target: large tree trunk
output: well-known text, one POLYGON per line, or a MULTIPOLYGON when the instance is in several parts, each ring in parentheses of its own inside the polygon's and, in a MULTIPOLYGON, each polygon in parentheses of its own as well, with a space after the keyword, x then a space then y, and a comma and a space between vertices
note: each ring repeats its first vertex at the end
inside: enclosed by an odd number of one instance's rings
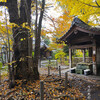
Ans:
MULTIPOLYGON (((37 73, 35 73, 35 69, 33 72, 33 66, 32 49, 32 39, 30 38, 30 34, 28 30, 28 29, 20 27, 13 27, 13 34, 14 42, 13 49, 14 47, 13 61, 17 61, 14 63, 13 62, 12 69, 12 73, 9 74, 15 77, 10 79, 24 79, 31 80, 31 81, 35 79, 37 75, 37 73)), ((19 13, 18 9, 17 0, 7 0, 7 2, 0 2, 0 6, 6 6, 8 7, 8 11, 10 16, 10 22, 13 23, 14 23, 20 26, 25 22, 28 22, 29 27, 30 26, 31 20, 31 0, 21 0, 20 9, 19 7, 20 13, 19 15, 18 11, 19 13)))
MULTIPOLYGON (((32 39, 30 38, 30 34, 28 30, 28 29, 20 27, 13 27, 13 31, 14 45, 13 44, 14 51, 13 60, 17 62, 13 63, 12 67, 12 71, 13 73, 11 74, 14 74, 14 78, 17 79, 24 79, 31 80, 31 81, 35 79, 39 79, 38 64, 38 60, 40 56, 40 41, 41 31, 41 27, 43 15, 44 10, 45 0, 42 0, 42 5, 40 17, 38 27, 38 29, 36 29, 35 40, 36 38, 35 45, 35 57, 34 62, 33 64, 32 51, 32 39)), ((10 22, 15 23, 20 26, 25 22, 28 22, 29 27, 30 26, 31 20, 30 21, 31 17, 31 0, 21 0, 20 9, 20 16, 18 12, 17 0, 7 0, 7 4, 6 2, 0 2, 0 6, 6 6, 8 7, 8 11, 10 16, 10 22)))
POLYGON ((15 70, 16 68, 15 73, 15 79, 21 79, 34 80, 35 75, 33 71, 33 62, 32 58, 33 60, 32 56, 29 55, 29 49, 30 49, 28 45, 29 45, 28 39, 30 36, 30 32, 29 34, 28 29, 24 28, 20 28, 14 27, 13 30, 14 45, 14 54, 13 59, 17 62, 12 66, 15 66, 15 70), (30 58, 31 62, 28 61, 30 58), (32 66, 29 66, 30 65, 32 66))
MULTIPOLYGON (((14 63, 12 68, 15 70, 14 73, 15 79, 24 79, 31 80, 31 81, 35 79, 36 78, 34 77, 38 75, 34 74, 33 67, 32 49, 32 39, 30 38, 30 34, 28 29, 20 27, 19 28, 17 27, 13 27, 13 32, 14 44, 13 49, 14 47, 14 52, 13 61, 14 59, 16 61, 15 65, 14 63)), ((17 0, 7 0, 8 2, 7 1, 8 6, 8 10, 10 14, 10 22, 13 22, 19 25, 19 27, 22 23, 27 22, 28 22, 29 27, 30 26, 31 20, 31 0, 21 0, 20 9, 20 16, 18 13, 18 7, 16 6, 17 4, 17 0), (16 13, 14 13, 13 9, 17 10, 16 11, 16 13), (12 6, 10 5, 15 5, 15 8, 14 6, 10 7, 12 6), (17 17, 14 17, 15 16, 17 17)))

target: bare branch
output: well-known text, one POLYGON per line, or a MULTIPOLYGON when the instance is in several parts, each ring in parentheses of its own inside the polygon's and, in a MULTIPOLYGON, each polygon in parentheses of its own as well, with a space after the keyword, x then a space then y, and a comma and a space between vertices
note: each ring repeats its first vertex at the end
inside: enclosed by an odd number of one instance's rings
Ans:
POLYGON ((53 24, 55 30, 57 31, 55 23, 51 17, 49 17, 46 13, 45 13, 44 17, 45 15, 50 21, 51 19, 51 21, 53 24))
POLYGON ((78 0, 79 2, 86 5, 91 7, 100 8, 100 6, 96 6, 89 4, 86 3, 78 0))
POLYGON ((97 1, 98 0, 95 0, 95 4, 96 3, 99 8, 100 6, 97 1))

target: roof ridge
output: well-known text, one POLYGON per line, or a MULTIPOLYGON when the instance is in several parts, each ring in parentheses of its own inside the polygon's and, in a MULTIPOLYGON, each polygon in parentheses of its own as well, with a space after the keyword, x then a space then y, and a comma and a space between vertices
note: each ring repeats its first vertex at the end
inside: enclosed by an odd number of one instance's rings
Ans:
POLYGON ((72 27, 74 24, 79 25, 77 24, 81 25, 84 25, 90 27, 92 27, 86 23, 79 18, 78 17, 74 17, 73 21, 72 22, 72 27))

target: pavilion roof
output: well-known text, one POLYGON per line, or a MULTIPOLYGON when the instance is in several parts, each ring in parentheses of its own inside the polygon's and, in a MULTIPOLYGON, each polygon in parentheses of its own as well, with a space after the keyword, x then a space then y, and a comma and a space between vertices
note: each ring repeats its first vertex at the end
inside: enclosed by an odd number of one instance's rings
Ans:
POLYGON ((95 34, 99 34, 100 36, 100 28, 94 27, 91 26, 87 24, 77 17, 76 16, 72 22, 72 24, 70 28, 59 40, 62 40, 68 37, 69 35, 69 33, 71 33, 76 30, 82 31, 88 33, 95 34))

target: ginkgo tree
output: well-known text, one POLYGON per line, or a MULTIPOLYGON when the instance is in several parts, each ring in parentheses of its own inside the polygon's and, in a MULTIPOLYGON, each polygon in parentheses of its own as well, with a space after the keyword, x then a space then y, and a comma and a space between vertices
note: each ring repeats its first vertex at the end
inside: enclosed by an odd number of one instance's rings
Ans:
MULTIPOLYGON (((13 59, 12 67, 9 67, 9 72, 11 69, 12 73, 9 73, 9 78, 10 76, 9 82, 9 86, 12 87, 14 86, 14 80, 12 80, 12 78, 17 79, 24 79, 33 81, 35 79, 39 79, 38 64, 39 53, 40 47, 40 39, 42 23, 43 13, 44 12, 45 0, 41 0, 41 3, 39 0, 40 9, 39 7, 40 13, 39 19, 37 22, 37 20, 38 0, 33 0, 35 1, 29 0, 0 0, 0 6, 4 6, 8 8, 7 9, 9 14, 9 22, 13 24, 12 29, 14 43, 13 41, 13 50, 14 50, 13 54, 14 54, 12 59, 13 59), (32 34, 30 33, 34 32, 31 27, 31 9, 33 6, 33 11, 36 12, 35 27, 35 47, 34 60, 33 62, 32 51, 32 34), (12 75, 13 77, 11 77, 12 75)), ((6 21, 6 26, 7 26, 7 22, 6 21)), ((10 41, 9 37, 8 40, 9 41, 10 41)), ((9 46, 10 48, 10 44, 8 44, 9 46)), ((8 29, 8 28, 8 27, 5 28, 8 29)), ((8 30, 7 30, 7 34, 8 32, 8 30)), ((10 66, 11 62, 9 65, 10 66)))
MULTIPOLYGON (((5 53, 7 58, 6 58, 7 62, 5 62, 7 64, 9 56, 8 54, 9 54, 9 52, 12 52, 13 50, 12 50, 12 45, 13 45, 13 37, 12 37, 12 31, 11 31, 11 27, 10 27, 7 25, 8 28, 8 34, 6 33, 6 27, 5 26, 1 26, 1 25, 4 25, 4 24, 2 24, 0 25, 0 51, 2 48, 5 48, 5 53), (10 44, 10 49, 8 50, 9 47, 8 47, 8 35, 9 35, 9 44, 10 44), (10 51, 9 51, 10 50, 10 51)), ((11 57, 10 58, 11 59, 11 57)), ((9 63, 10 63, 10 62, 9 63)))
POLYGON ((55 19, 56 18, 50 17, 50 20, 53 22, 49 25, 55 29, 53 30, 49 30, 49 32, 52 36, 52 43, 51 43, 49 48, 52 49, 50 48, 55 49, 61 48, 59 49, 64 48, 62 47, 66 45, 64 43, 62 44, 57 44, 59 38, 65 34, 67 32, 71 25, 71 23, 72 19, 74 18, 69 16, 69 12, 65 11, 64 11, 62 15, 55 19))
POLYGON ((72 16, 77 16, 85 22, 89 24, 90 25, 94 25, 92 26, 100 24, 100 0, 56 0, 62 8, 63 9, 69 11, 69 15, 72 16))

